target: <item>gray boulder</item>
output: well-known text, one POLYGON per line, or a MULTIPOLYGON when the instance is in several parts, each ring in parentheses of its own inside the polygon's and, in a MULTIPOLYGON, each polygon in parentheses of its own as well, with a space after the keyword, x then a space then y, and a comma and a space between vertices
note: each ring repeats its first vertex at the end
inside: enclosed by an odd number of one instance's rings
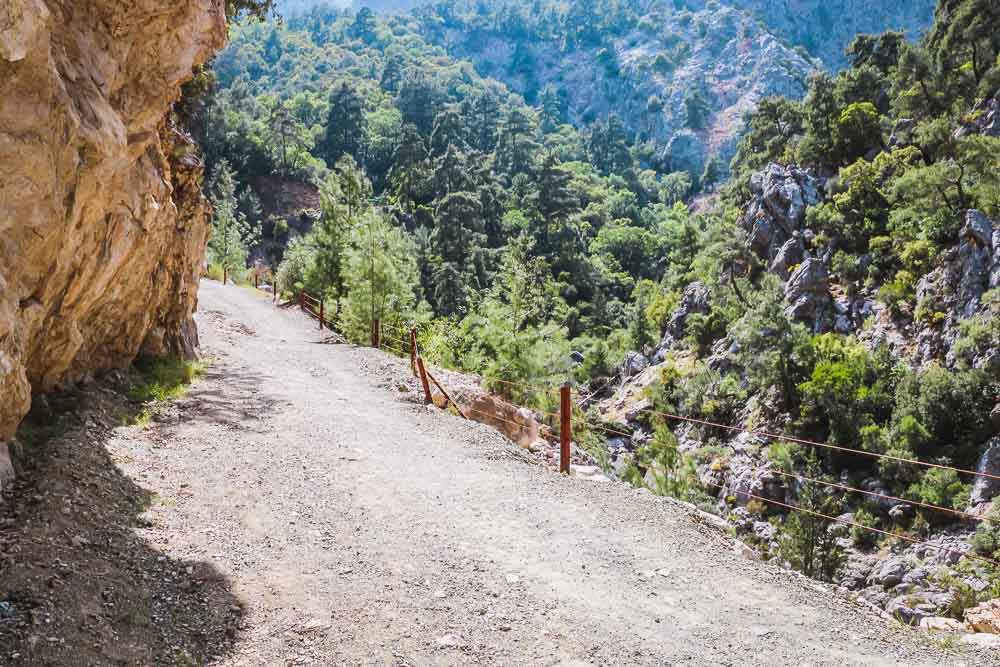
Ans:
POLYGON ((626 378, 630 378, 639 375, 651 365, 649 359, 641 353, 635 351, 631 351, 626 354, 622 364, 622 375, 626 378))
POLYGON ((921 592, 902 595, 891 600, 886 607, 886 612, 904 624, 915 626, 920 624, 921 619, 940 616, 949 610, 954 597, 948 593, 921 592))
POLYGON ((980 246, 992 249, 993 229, 992 221, 983 213, 975 209, 967 210, 965 224, 960 232, 960 236, 973 242, 980 246))
POLYGON ((977 106, 974 113, 970 115, 971 120, 965 124, 954 133, 957 138, 971 134, 982 134, 987 136, 1000 137, 1000 90, 994 96, 986 99, 977 106))
POLYGON ((903 582, 903 578, 910 569, 906 562, 900 557, 893 556, 879 563, 869 575, 868 580, 869 585, 876 586, 881 586, 885 589, 889 589, 894 587, 903 582))
POLYGON ((787 240, 781 247, 772 261, 769 268, 775 274, 783 280, 787 278, 793 267, 802 263, 807 256, 805 245, 800 235, 796 234, 791 238, 787 240))
POLYGON ((680 303, 671 316, 665 333, 657 349, 653 359, 654 363, 662 363, 667 352, 672 348, 675 343, 686 335, 687 321, 690 315, 695 313, 706 314, 710 311, 710 289, 701 282, 693 282, 686 287, 682 296, 680 303))
POLYGON ((832 298, 829 288, 829 274, 826 267, 818 258, 808 258, 792 274, 785 287, 785 298, 789 305, 786 310, 787 315, 811 325, 815 333, 824 330, 824 320, 831 310, 832 298))
MULTIPOLYGON (((788 241, 797 233, 804 232, 805 213, 808 207, 821 201, 822 181, 807 171, 793 165, 786 167, 770 163, 765 169, 752 175, 750 185, 752 197, 742 212, 739 221, 748 236, 748 247, 767 262, 773 263, 788 241)), ((788 266, 796 264, 789 257, 782 261, 788 266)), ((788 247, 785 252, 795 252, 794 247, 788 247)))
MULTIPOLYGON (((989 477, 976 476, 970 498, 970 507, 975 508, 989 502, 1000 494, 1000 480, 989 477)), ((981 457, 977 467, 977 473, 1000 476, 1000 437, 994 437, 988 444, 986 450, 981 457)))

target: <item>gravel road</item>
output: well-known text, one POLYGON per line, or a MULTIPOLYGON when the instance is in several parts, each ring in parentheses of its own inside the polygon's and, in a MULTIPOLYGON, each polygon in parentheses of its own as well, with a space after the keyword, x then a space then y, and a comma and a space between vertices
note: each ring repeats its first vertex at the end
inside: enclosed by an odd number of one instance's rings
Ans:
POLYGON ((729 538, 695 522, 685 510, 622 484, 565 478, 527 461, 516 448, 490 429, 418 404, 393 381, 407 372, 407 364, 376 351, 321 343, 321 334, 300 312, 276 309, 265 296, 250 290, 204 282, 199 317, 204 354, 211 359, 207 377, 158 424, 118 435, 109 446, 124 472, 158 495, 143 537, 171 558, 209 562, 227 579, 242 613, 234 647, 212 661, 224 665, 654 665, 983 665, 983 657, 949 651, 868 612, 803 578, 737 555, 729 538))

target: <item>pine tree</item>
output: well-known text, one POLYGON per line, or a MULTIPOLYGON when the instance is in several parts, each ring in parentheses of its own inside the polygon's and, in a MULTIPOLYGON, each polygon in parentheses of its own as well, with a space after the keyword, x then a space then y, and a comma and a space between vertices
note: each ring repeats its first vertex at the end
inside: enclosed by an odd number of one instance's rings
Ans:
POLYGON ((307 151, 310 144, 306 129, 291 111, 287 104, 279 103, 272 112, 269 123, 273 145, 278 153, 278 160, 279 170, 286 175, 292 174, 298 166, 298 157, 307 151))
MULTIPOLYGON (((842 547, 838 546, 836 535, 829 530, 833 521, 825 517, 837 516, 840 512, 839 503, 825 492, 825 488, 817 483, 804 482, 799 489, 797 507, 801 510, 792 512, 786 522, 780 545, 781 554, 793 567, 807 576, 832 581, 843 566, 845 559, 842 547)), ((822 475, 817 459, 813 458, 807 464, 806 476, 815 479, 822 475)))
POLYGON ((540 128, 543 133, 548 134, 557 130, 563 123, 565 119, 565 113, 564 104, 554 86, 550 84, 543 89, 540 96, 541 116, 540 128))
POLYGON ((444 154, 434 164, 434 183, 437 197, 442 197, 454 192, 474 190, 473 173, 470 168, 466 156, 453 144, 449 144, 444 154))
POLYGON ((445 153, 451 146, 460 151, 465 151, 467 147, 466 136, 467 129, 466 121, 455 108, 449 108, 437 115, 430 140, 430 147, 432 156, 439 156, 445 153))
POLYGON ((246 268, 250 248, 260 240, 260 225, 252 225, 238 207, 234 173, 226 161, 222 161, 218 166, 210 185, 210 197, 214 212, 212 223, 214 232, 209 242, 210 258, 227 270, 246 268))
POLYGON ((337 163, 344 154, 349 155, 358 162, 363 162, 363 140, 365 133, 364 99, 346 80, 334 88, 329 101, 330 106, 323 148, 323 154, 329 166, 337 163))
POLYGON ((369 7, 362 7, 357 13, 350 32, 352 37, 368 44, 374 42, 377 36, 376 29, 376 22, 374 13, 369 7))
MULTIPOLYGON (((419 202, 423 203, 425 191, 431 189, 423 185, 429 182, 428 152, 417 127, 412 124, 405 124, 402 129, 402 133, 389 174, 390 190, 394 196, 409 206, 419 202)), ((430 200, 432 193, 426 200, 430 200)))
POLYGON ((361 220, 371 208, 365 196, 371 189, 365 187, 365 179, 351 159, 346 155, 337 166, 337 172, 331 175, 320 185, 321 216, 315 225, 311 236, 315 247, 314 282, 318 282, 325 296, 332 296, 336 301, 336 317, 339 322, 342 300, 346 295, 346 265, 352 239, 361 220))
POLYGON ((539 250, 544 253, 551 253, 554 249, 551 242, 551 236, 565 225, 569 217, 579 210, 579 201, 570 187, 571 175, 561 167, 558 156, 550 152, 544 157, 538 173, 536 193, 528 200, 538 212, 539 222, 536 235, 539 250))
POLYGON ((486 153, 492 152, 497 146, 498 129, 500 122, 500 106, 494 94, 488 90, 476 97, 472 103, 471 115, 472 135, 474 139, 475 148, 481 152, 486 153))
POLYGON ((539 146, 533 139, 534 129, 532 121, 523 110, 517 107, 512 107, 503 123, 496 153, 496 165, 498 170, 505 174, 509 178, 519 174, 532 172, 534 156, 539 146))
POLYGON ((461 312, 467 300, 469 290, 475 287, 475 256, 478 248, 482 247, 484 241, 481 226, 481 205, 474 193, 466 191, 448 193, 439 200, 435 209, 435 226, 431 235, 431 243, 435 257, 434 286, 434 300, 438 313, 444 315, 453 315, 461 312))

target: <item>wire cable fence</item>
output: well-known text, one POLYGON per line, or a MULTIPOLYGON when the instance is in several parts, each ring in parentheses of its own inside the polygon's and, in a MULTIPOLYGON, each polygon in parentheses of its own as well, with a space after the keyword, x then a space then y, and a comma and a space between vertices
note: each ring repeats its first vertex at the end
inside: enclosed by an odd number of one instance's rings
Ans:
MULTIPOLYGON (((540 436, 557 440, 560 447, 560 472, 571 473, 570 456, 575 423, 577 434, 589 431, 617 438, 633 439, 635 435, 587 417, 578 406, 593 399, 597 392, 581 398, 568 383, 557 386, 489 377, 484 377, 479 379, 485 391, 501 387, 500 394, 506 397, 517 395, 528 397, 558 398, 558 411, 526 407, 534 416, 549 419, 555 432, 540 436), (575 408, 581 415, 574 416, 575 408), (575 392, 577 401, 571 400, 575 392)), ((450 405, 466 420, 474 415, 489 423, 504 423, 520 429, 526 425, 492 412, 486 412, 473 405, 459 406, 440 379, 446 370, 430 365, 421 353, 419 340, 422 327, 401 317, 393 317, 395 323, 383 323, 376 319, 365 323, 349 312, 340 314, 360 328, 370 327, 372 346, 402 358, 409 357, 412 372, 422 383, 425 404, 434 404, 432 385, 436 387, 446 407, 450 405)), ((821 442, 790 435, 726 424, 647 408, 637 412, 671 422, 687 423, 760 438, 847 453, 881 461, 890 461, 924 468, 950 471, 963 475, 1000 481, 1000 475, 953 466, 821 442)), ((763 471, 784 479, 819 485, 843 493, 909 505, 953 517, 964 522, 999 523, 994 519, 953 508, 790 472, 772 466, 763 471)), ((862 531, 943 552, 955 553, 1000 569, 1000 561, 923 541, 905 534, 889 531, 746 491, 738 491, 736 495, 787 511, 807 514, 832 523, 844 524, 862 531)), ((323 300, 302 291, 297 296, 297 304, 311 317, 319 320, 321 328, 326 325, 323 300)), ((699 484, 724 491, 726 487, 703 477, 699 484)))

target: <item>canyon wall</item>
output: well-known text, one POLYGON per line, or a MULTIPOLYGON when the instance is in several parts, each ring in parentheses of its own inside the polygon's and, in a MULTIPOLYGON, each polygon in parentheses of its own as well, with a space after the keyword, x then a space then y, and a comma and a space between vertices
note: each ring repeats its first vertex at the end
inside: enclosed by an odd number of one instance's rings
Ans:
POLYGON ((202 166, 195 146, 169 115, 182 83, 223 45, 227 34, 224 0, 3 0, 0 8, 0 485, 13 474, 7 450, 34 394, 82 382, 97 372, 128 366, 140 353, 192 355, 197 336, 191 316, 196 305, 198 278, 209 231, 208 206, 201 194, 202 166))

